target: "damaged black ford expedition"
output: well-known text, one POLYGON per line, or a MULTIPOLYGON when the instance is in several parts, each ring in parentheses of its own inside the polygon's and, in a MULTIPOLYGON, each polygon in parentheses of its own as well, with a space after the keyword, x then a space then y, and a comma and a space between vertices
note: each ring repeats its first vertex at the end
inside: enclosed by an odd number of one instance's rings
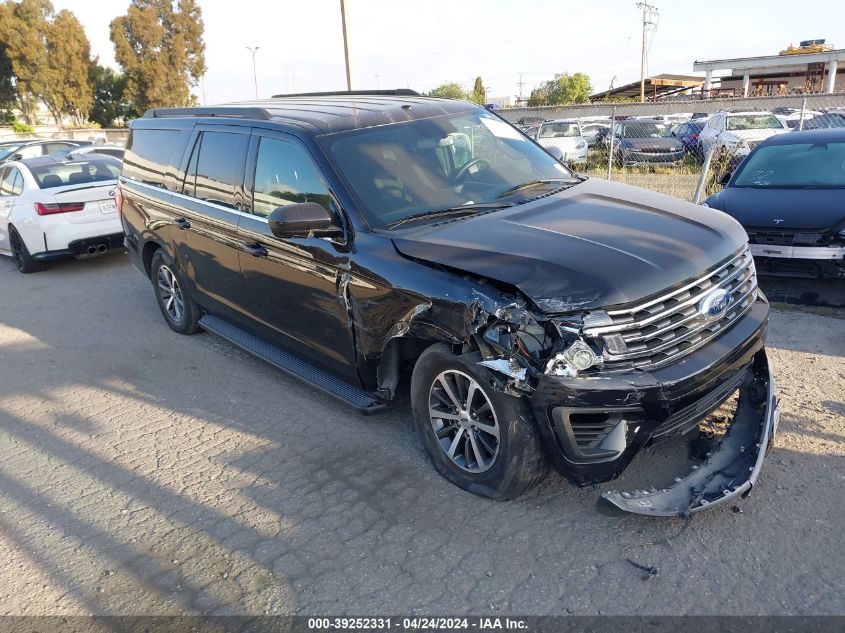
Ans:
POLYGON ((573 174, 545 150, 495 114, 467 102, 417 96, 409 90, 277 96, 269 100, 225 106, 150 110, 132 124, 117 196, 129 253, 149 280, 166 323, 178 333, 212 332, 317 388, 368 413, 384 409, 394 398, 403 375, 409 376, 413 421, 436 469, 459 488, 497 499, 511 499, 537 483, 549 464, 581 486, 616 479, 640 450, 669 435, 693 432, 713 410, 733 406, 729 427, 690 473, 666 488, 604 493, 604 507, 654 515, 685 515, 750 492, 777 427, 777 401, 764 347, 769 305, 759 289, 745 231, 729 216, 659 194, 573 174))

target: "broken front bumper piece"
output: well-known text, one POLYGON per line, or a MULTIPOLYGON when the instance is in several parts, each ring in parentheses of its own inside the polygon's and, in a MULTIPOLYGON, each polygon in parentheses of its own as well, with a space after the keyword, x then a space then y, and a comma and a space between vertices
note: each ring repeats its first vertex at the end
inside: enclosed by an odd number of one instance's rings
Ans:
POLYGON ((770 450, 778 426, 779 412, 773 377, 767 363, 747 375, 740 387, 736 409, 728 431, 714 452, 709 455, 705 463, 694 467, 688 475, 677 479, 671 487, 659 491, 605 492, 598 504, 610 505, 623 511, 654 516, 684 516, 749 494, 758 478, 765 456, 770 450))

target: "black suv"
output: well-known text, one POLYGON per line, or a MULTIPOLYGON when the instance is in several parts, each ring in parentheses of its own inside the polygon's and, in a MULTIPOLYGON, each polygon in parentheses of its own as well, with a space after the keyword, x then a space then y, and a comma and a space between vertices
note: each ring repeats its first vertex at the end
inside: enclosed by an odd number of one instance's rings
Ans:
POLYGON ((732 421, 705 461, 667 490, 605 493, 602 505, 653 515, 681 515, 746 493, 755 482, 777 424, 776 401, 763 343, 768 314, 741 226, 724 214, 644 190, 574 175, 533 141, 492 112, 472 104, 394 91, 281 96, 265 101, 220 107, 151 110, 132 124, 117 197, 129 250, 138 268, 149 277, 164 318, 173 330, 188 335, 206 329, 364 412, 378 411, 394 398, 401 376, 408 372, 413 419, 437 471, 463 489, 498 499, 514 498, 539 480, 549 461, 567 478, 580 485, 615 479, 642 448, 666 436, 696 430, 701 420, 720 407, 733 406, 732 421))

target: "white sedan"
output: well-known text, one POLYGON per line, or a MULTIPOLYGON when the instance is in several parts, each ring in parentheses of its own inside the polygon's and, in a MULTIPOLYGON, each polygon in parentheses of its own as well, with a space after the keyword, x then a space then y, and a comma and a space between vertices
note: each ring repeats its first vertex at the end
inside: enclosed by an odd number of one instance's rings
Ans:
POLYGON ((65 257, 92 257, 123 248, 123 231, 113 196, 120 170, 120 161, 108 156, 90 156, 84 157, 42 157, 9 162, 0 166, 0 254, 13 257, 21 273, 40 271, 45 261, 65 257))

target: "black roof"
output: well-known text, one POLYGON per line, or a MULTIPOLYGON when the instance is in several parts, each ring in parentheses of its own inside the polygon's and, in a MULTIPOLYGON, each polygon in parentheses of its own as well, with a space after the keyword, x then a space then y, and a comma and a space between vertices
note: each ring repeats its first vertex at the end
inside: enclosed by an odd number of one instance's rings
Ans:
POLYGON ((247 119, 278 122, 297 126, 316 135, 328 134, 404 121, 422 119, 440 115, 471 111, 482 107, 465 101, 411 95, 351 94, 336 94, 309 96, 289 96, 257 101, 190 108, 168 109, 150 109, 144 115, 143 119, 208 117, 234 119, 247 119))
POLYGON ((810 143, 831 142, 845 142, 845 128, 831 128, 829 129, 820 129, 797 131, 774 135, 764 141, 767 145, 780 144, 810 143))

